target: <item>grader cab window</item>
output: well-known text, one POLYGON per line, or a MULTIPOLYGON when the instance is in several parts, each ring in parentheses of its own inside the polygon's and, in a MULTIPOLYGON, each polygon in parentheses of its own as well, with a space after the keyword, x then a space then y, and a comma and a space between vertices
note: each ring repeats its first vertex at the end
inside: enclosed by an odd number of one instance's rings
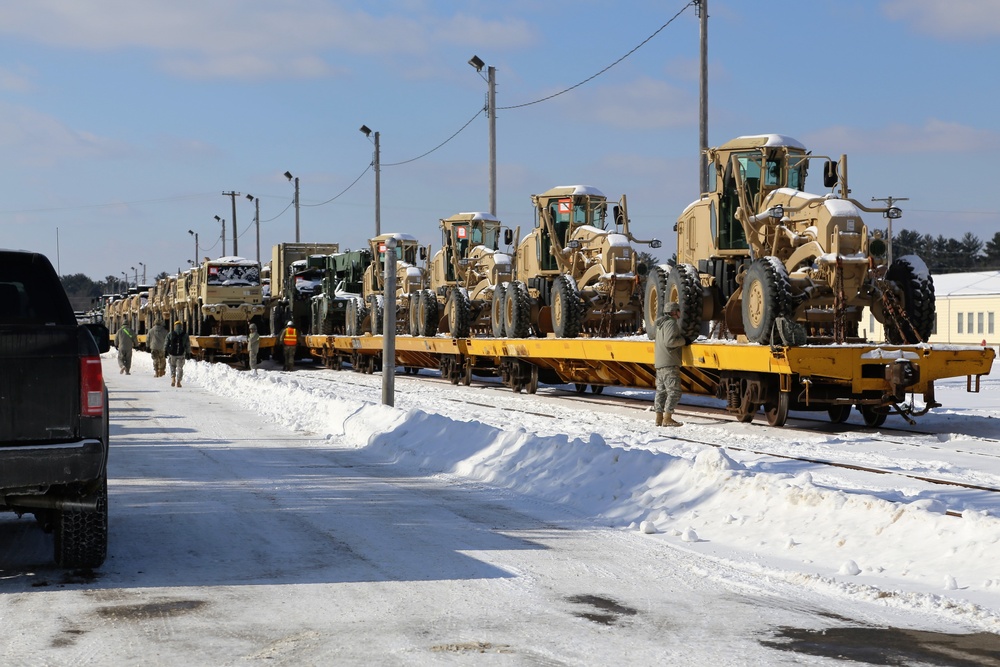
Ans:
POLYGON ((761 170, 755 154, 741 154, 727 163, 723 179, 723 191, 720 195, 719 210, 718 247, 724 250, 748 249, 749 247, 742 225, 734 216, 740 204, 737 181, 733 166, 738 165, 748 199, 752 202, 759 189, 761 170))

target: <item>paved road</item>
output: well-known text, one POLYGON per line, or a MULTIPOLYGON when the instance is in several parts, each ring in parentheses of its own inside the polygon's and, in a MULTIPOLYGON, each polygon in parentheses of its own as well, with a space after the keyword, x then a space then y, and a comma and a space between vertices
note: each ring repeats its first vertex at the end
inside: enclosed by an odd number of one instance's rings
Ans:
POLYGON ((111 535, 108 562, 97 572, 63 572, 50 565, 51 537, 42 534, 30 519, 0 514, 0 613, 4 630, 0 665, 142 665, 511 664, 521 665, 839 664, 843 662, 786 650, 816 640, 809 634, 821 629, 879 625, 879 618, 848 618, 828 600, 813 600, 784 585, 752 580, 635 532, 605 529, 561 509, 445 477, 412 474, 320 435, 288 432, 190 383, 179 391, 139 370, 121 377, 110 360, 104 364, 111 392, 113 449, 110 470, 111 535))

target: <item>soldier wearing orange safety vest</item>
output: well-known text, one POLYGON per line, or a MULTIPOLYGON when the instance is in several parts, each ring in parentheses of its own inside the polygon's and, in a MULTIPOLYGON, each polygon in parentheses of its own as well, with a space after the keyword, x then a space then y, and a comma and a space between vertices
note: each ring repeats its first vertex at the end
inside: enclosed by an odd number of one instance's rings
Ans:
POLYGON ((298 342, 298 332, 295 328, 293 323, 290 319, 280 335, 280 339, 283 346, 284 356, 284 371, 293 371, 296 350, 298 342))

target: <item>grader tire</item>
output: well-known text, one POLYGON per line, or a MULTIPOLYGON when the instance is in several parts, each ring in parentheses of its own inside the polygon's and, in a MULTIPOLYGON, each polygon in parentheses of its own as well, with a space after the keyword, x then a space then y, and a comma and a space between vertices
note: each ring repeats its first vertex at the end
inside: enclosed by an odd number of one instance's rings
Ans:
POLYGON ((557 338, 575 338, 581 333, 582 303, 579 295, 571 279, 565 274, 557 277, 553 286, 551 309, 553 329, 557 338))
POLYGON ((665 298, 667 291, 667 278, 671 269, 666 265, 659 265, 653 267, 646 279, 643 308, 646 333, 649 339, 655 339, 656 333, 656 319, 663 311, 667 302, 665 298))
POLYGON ((664 298, 666 302, 677 302, 680 307, 680 316, 679 323, 682 335, 689 341, 693 341, 698 337, 701 327, 701 316, 703 304, 703 295, 698 270, 691 264, 677 264, 670 272, 667 278, 664 298))
POLYGON ((491 325, 494 338, 501 338, 505 336, 504 319, 504 304, 506 296, 506 289, 504 284, 495 286, 491 304, 491 325))
POLYGON ((783 265, 774 258, 764 257, 754 261, 747 272, 743 285, 742 308, 742 317, 747 338, 752 342, 768 345, 770 341, 775 319, 786 315, 789 291, 788 277, 783 265))
POLYGON ((506 290, 503 308, 503 316, 505 335, 512 338, 525 338, 529 336, 530 320, 530 302, 527 287, 522 281, 516 281, 509 284, 506 290))
POLYGON ((909 255, 895 259, 887 272, 887 279, 896 284, 902 293, 902 309, 912 328, 904 322, 899 323, 898 329, 893 322, 886 322, 884 329, 887 341, 892 344, 914 344, 927 341, 932 331, 935 321, 935 293, 933 281, 929 274, 923 261, 917 256, 909 255))

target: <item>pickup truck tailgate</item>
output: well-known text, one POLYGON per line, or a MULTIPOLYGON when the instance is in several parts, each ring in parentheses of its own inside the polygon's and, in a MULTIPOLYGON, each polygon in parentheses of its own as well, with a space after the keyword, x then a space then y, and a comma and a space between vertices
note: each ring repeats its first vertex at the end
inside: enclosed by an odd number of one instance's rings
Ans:
POLYGON ((80 438, 80 360, 77 327, 52 325, 40 329, 6 325, 0 325, 0 446, 69 442, 80 438))

